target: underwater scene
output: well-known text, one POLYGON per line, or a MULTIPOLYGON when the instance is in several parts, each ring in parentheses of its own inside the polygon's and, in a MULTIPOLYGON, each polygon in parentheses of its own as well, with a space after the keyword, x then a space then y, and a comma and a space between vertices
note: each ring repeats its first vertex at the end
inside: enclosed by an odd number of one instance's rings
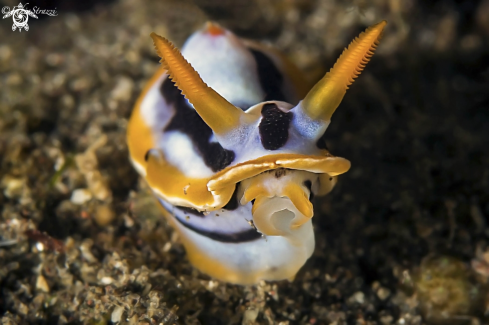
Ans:
POLYGON ((444 1, 400 0, 117 0, 93 1, 43 0, 27 2, 3 0, 0 32, 0 325, 28 324, 236 324, 479 325, 489 323, 489 0, 444 1))

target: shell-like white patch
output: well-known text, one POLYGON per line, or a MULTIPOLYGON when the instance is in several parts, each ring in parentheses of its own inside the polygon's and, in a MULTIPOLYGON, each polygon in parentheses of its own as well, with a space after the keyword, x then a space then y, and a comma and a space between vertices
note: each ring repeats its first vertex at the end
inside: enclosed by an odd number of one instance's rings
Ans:
POLYGON ((206 83, 223 97, 237 106, 247 108, 255 103, 261 102, 266 96, 261 88, 258 76, 256 63, 253 56, 240 40, 231 33, 227 32, 223 35, 213 36, 203 31, 199 31, 192 35, 183 46, 182 51, 183 55, 199 74, 206 83), (218 64, 209 64, 210 61, 218 64))
POLYGON ((179 131, 171 131, 169 132, 165 132, 164 137, 158 142, 158 146, 162 149, 166 160, 171 164, 183 172, 187 177, 194 178, 201 178, 213 176, 214 172, 207 166, 206 166, 201 157, 195 150, 193 144, 187 135, 179 131))
POLYGON ((167 74, 162 74, 158 81, 155 82, 148 91, 141 103, 140 111, 143 118, 146 123, 153 131, 156 136, 160 135, 173 116, 175 112, 173 108, 167 104, 160 91, 161 86, 163 81, 167 79, 167 74))

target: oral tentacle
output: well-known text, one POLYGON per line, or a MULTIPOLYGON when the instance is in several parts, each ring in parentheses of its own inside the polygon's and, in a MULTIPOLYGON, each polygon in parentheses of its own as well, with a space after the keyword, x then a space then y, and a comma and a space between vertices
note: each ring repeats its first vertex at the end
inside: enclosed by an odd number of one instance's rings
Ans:
POLYGON ((308 218, 311 218, 313 215, 313 206, 308 197, 302 188, 302 187, 295 183, 287 184, 283 191, 283 196, 287 197, 291 200, 294 205, 302 214, 308 218))
POLYGON ((289 199, 281 197, 276 197, 268 198, 261 196, 256 199, 256 200, 253 206, 253 220, 255 226, 259 232, 266 236, 282 236, 288 239, 293 244, 299 244, 304 238, 300 237, 303 235, 301 229, 303 224, 311 219, 300 213, 289 199))
POLYGON ((299 240, 299 235, 301 227, 313 217, 313 206, 309 199, 311 189, 304 185, 305 181, 309 182, 316 177, 311 173, 301 171, 287 170, 284 169, 279 171, 264 173, 243 181, 240 185, 241 205, 253 201, 252 212, 254 224, 259 232, 267 236, 284 236, 288 238, 292 241, 299 240))
POLYGON ((262 184, 254 184, 254 186, 252 186, 248 187, 245 191, 242 199, 241 200, 241 204, 245 204, 260 196, 271 196, 267 192, 265 188, 262 184))

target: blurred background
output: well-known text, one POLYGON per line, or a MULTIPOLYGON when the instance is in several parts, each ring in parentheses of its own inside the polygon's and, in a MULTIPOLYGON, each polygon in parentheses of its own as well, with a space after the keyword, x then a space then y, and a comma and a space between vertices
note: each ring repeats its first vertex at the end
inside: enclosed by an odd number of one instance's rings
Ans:
MULTIPOLYGON (((489 1, 353 0, 314 0, 76 1, 44 1, 30 1, 27 8, 56 9, 57 16, 42 15, 28 20, 29 31, 12 31, 12 17, 0 20, 0 316, 2 324, 419 324, 484 324, 489 320, 489 229, 489 1), (133 104, 145 83, 157 69, 158 61, 149 35, 153 30, 181 47, 186 38, 208 20, 216 21, 240 36, 268 43, 278 48, 297 64, 311 84, 323 76, 350 41, 368 26, 385 19, 389 21, 379 48, 336 112, 326 135, 331 153, 352 160, 352 169, 340 178, 332 194, 316 200, 314 221, 317 241, 315 253, 292 282, 262 283, 253 287, 241 287, 213 281, 190 266, 178 237, 160 215, 148 190, 129 163, 124 133, 133 104)), ((18 1, 1 1, 0 8, 19 6, 18 1)))

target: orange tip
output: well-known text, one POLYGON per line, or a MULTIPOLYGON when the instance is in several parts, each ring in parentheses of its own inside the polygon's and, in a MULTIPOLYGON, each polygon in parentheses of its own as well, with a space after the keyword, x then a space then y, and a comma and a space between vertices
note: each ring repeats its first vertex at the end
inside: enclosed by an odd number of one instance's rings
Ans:
POLYGON ((222 27, 217 24, 213 22, 207 22, 206 27, 206 32, 211 35, 214 36, 224 35, 225 31, 222 27))

